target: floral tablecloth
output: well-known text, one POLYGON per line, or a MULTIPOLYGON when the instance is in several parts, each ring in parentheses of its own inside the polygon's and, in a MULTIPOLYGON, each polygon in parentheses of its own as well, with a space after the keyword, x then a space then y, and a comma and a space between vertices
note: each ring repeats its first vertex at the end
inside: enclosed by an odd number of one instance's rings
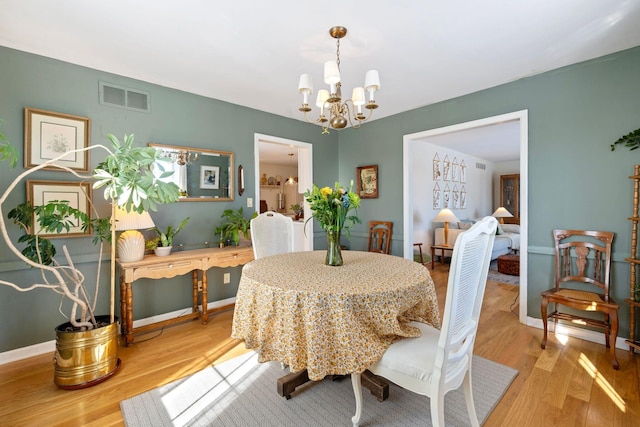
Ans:
POLYGON ((245 340, 246 346, 257 350, 260 361, 278 361, 288 364, 292 373, 306 368, 310 379, 319 380, 328 375, 338 375, 362 372, 381 357, 390 344, 401 337, 415 337, 420 335, 419 330, 406 324, 412 319, 440 327, 439 311, 434 285, 427 269, 419 263, 393 256, 375 253, 343 251, 344 265, 339 267, 324 266, 325 251, 288 253, 258 259, 244 265, 235 304, 232 337, 245 340))

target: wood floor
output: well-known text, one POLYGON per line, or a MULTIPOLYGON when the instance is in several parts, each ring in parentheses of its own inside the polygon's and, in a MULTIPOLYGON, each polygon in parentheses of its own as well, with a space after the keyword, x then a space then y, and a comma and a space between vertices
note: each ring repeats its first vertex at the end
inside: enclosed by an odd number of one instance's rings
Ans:
MULTIPOLYGON (((517 369, 519 374, 484 426, 640 426, 640 407, 639 384, 640 355, 632 356, 628 351, 618 350, 619 372, 612 369, 604 346, 576 339, 563 340, 552 335, 545 351, 540 349, 541 330, 520 325, 517 316, 518 287, 488 282, 475 349, 476 354, 517 369)), ((89 389, 72 391, 58 390, 53 383, 52 355, 39 356, 0 367, 0 426, 122 426, 123 422, 119 406, 120 401, 236 356, 245 351, 243 343, 230 339, 232 310, 213 315, 207 326, 194 321, 167 328, 163 331, 137 337, 134 345, 128 348, 120 347, 119 354, 124 366, 112 379, 89 389)), ((447 266, 438 265, 432 272, 442 310, 446 290, 447 266)))

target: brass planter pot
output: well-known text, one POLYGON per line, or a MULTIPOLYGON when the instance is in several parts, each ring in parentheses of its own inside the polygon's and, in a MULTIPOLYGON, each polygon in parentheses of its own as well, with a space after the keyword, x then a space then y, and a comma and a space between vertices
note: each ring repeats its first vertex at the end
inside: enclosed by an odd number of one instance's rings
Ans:
MULTIPOLYGON (((101 383, 116 373, 122 363, 117 356, 118 345, 117 320, 106 326, 87 331, 68 332, 64 330, 71 326, 69 322, 56 326, 56 349, 54 357, 54 383, 59 387, 65 389, 78 389, 92 386, 101 383)), ((95 316, 98 321, 109 322, 111 316, 95 316)))

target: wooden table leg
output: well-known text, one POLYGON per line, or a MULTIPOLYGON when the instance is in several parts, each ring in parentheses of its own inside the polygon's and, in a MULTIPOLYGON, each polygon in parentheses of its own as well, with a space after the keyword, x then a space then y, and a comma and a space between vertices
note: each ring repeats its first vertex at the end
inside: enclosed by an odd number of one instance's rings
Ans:
POLYGON ((277 380, 277 390, 279 395, 284 397, 287 399, 291 399, 291 393, 295 391, 296 387, 297 387, 309 381, 308 373, 306 369, 296 372, 290 373, 282 377, 277 380))
POLYGON ((433 271, 435 267, 435 249, 432 245, 431 250, 431 265, 433 271))
POLYGON ((120 318, 121 324, 121 334, 123 337, 126 335, 127 329, 126 324, 127 326, 127 317, 126 292, 124 283, 124 279, 121 275, 120 280, 120 297, 121 305, 120 309, 121 309, 120 313, 121 319, 120 318))
POLYGON ((199 277, 198 276, 199 270, 193 270, 192 273, 192 313, 195 313, 199 311, 198 308, 198 299, 199 295, 198 286, 199 277))
POLYGON ((208 285, 207 272, 203 270, 202 275, 202 323, 205 324, 208 322, 208 285))
POLYGON ((377 376, 370 371, 365 369, 361 376, 361 380, 362 386, 370 390, 371 394, 375 396, 379 402, 382 402, 388 398, 389 394, 389 383, 384 378, 377 376))
POLYGON ((123 315, 125 318, 124 324, 126 328, 124 336, 125 338, 125 345, 129 346, 133 343, 134 339, 133 330, 133 299, 132 284, 124 281, 124 286, 125 314, 123 315))
MULTIPOLYGON (((309 381, 308 373, 306 369, 298 372, 290 373, 282 377, 277 380, 277 390, 279 395, 289 399, 297 387, 309 381)), ((371 393, 381 402, 387 399, 389 395, 389 384, 384 378, 377 376, 367 370, 362 373, 362 386, 370 390, 371 393)), ((334 380, 338 376, 332 376, 334 380)), ((338 377, 347 377, 348 375, 338 377)))

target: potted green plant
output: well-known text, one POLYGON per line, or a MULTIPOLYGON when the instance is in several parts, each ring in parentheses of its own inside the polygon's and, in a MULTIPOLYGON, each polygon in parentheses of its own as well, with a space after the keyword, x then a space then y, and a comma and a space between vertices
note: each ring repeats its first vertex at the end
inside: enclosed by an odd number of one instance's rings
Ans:
POLYGON ((172 247, 174 237, 186 226, 190 219, 190 217, 186 217, 177 227, 168 226, 166 231, 161 231, 158 227, 154 227, 152 230, 157 233, 158 237, 145 243, 146 247, 154 250, 156 256, 165 256, 170 254, 172 247))
POLYGON ((290 207, 290 208, 295 214, 295 220, 297 220, 303 217, 304 213, 303 208, 300 204, 292 204, 290 207))
POLYGON ((242 206, 238 210, 230 209, 226 209, 222 214, 223 222, 215 228, 215 234, 220 237, 220 242, 225 244, 231 241, 237 246, 239 245, 241 235, 245 237, 245 239, 250 240, 250 220, 257 216, 257 212, 254 212, 253 216, 248 219, 244 217, 242 206))
MULTIPOLYGON (((4 188, 0 197, 0 231, 7 247, 16 257, 30 266, 42 271, 42 283, 22 285, 2 280, 0 282, 22 292, 40 288, 50 289, 63 295, 71 301, 67 322, 56 328, 56 351, 54 359, 54 381, 59 387, 71 389, 86 387, 99 383, 110 377, 120 367, 120 361, 117 357, 117 325, 114 312, 115 302, 115 245, 111 245, 111 276, 110 315, 97 317, 94 312, 97 301, 98 280, 96 278, 93 301, 84 283, 84 274, 74 263, 65 245, 63 249, 66 264, 55 260, 56 251, 54 245, 40 234, 44 231, 57 232, 68 229, 71 222, 79 221, 83 229, 91 226, 97 235, 93 242, 100 242, 100 252, 104 241, 115 241, 115 213, 116 207, 139 212, 156 209, 157 203, 169 203, 178 200, 179 189, 175 184, 163 182, 161 178, 153 175, 150 165, 163 159, 159 151, 151 147, 133 147, 134 135, 126 135, 121 143, 114 135, 108 135, 112 145, 111 149, 100 145, 69 151, 23 172, 4 188), (91 220, 88 215, 73 208, 64 201, 53 201, 37 207, 21 204, 11 210, 11 218, 26 233, 14 243, 8 232, 3 207, 13 189, 27 176, 51 165, 84 181, 94 181, 93 188, 104 188, 104 197, 110 202, 111 218, 91 220), (89 177, 56 163, 71 153, 78 154, 88 150, 103 150, 108 154, 89 177), (41 228, 38 233, 32 222, 34 213, 41 228), (15 243, 25 243, 26 247, 20 252, 15 243)), ((9 161, 14 167, 17 162, 17 151, 1 134, 0 139, 0 160, 9 161)))

